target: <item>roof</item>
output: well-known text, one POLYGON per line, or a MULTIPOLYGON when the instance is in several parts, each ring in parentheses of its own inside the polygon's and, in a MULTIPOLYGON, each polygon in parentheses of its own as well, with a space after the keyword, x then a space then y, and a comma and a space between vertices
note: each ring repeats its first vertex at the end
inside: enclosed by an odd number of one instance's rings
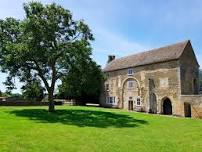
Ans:
POLYGON ((123 69, 127 68, 132 67, 140 66, 150 64, 175 60, 179 59, 183 52, 187 44, 191 42, 188 40, 174 44, 162 47, 155 49, 150 50, 145 52, 143 52, 128 56, 116 59, 108 63, 104 69, 102 70, 105 72, 106 72, 123 69))

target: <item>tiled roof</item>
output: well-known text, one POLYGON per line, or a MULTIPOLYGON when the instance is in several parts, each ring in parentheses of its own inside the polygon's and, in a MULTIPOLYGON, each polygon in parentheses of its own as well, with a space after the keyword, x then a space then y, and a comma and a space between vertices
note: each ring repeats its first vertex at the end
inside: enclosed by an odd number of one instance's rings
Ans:
POLYGON ((179 59, 183 52, 186 46, 190 41, 189 40, 174 44, 159 48, 150 50, 145 52, 143 52, 136 54, 120 58, 114 60, 108 63, 104 69, 102 70, 105 72, 117 70, 126 68, 133 67, 150 64, 156 63, 169 61, 172 60, 179 59))

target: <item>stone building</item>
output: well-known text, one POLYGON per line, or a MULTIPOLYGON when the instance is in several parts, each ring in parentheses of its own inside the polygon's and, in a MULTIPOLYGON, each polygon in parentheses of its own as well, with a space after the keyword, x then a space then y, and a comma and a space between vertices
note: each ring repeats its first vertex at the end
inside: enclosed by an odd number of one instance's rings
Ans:
POLYGON ((115 56, 109 56, 107 65, 103 70, 106 75, 106 80, 104 83, 103 92, 100 98, 100 104, 105 107, 109 107, 120 108, 137 111, 141 111, 151 113, 191 117, 197 117, 201 118, 202 114, 202 96, 199 95, 199 66, 190 41, 186 41, 171 45, 132 55, 116 59, 115 56))

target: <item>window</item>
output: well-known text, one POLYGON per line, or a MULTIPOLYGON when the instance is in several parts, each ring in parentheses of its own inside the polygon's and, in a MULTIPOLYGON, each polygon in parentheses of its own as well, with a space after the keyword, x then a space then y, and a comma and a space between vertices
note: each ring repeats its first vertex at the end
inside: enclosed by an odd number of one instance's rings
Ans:
POLYGON ((109 96, 111 97, 107 97, 106 100, 106 102, 109 104, 115 104, 115 97, 109 96))
POLYGON ((109 91, 109 84, 107 84, 105 85, 106 91, 109 91))
POLYGON ((133 75, 134 72, 133 69, 128 69, 128 75, 133 75))
POLYGON ((138 97, 136 101, 136 105, 139 106, 141 106, 141 99, 138 97))
POLYGON ((134 81, 128 81, 128 88, 134 88, 134 81))

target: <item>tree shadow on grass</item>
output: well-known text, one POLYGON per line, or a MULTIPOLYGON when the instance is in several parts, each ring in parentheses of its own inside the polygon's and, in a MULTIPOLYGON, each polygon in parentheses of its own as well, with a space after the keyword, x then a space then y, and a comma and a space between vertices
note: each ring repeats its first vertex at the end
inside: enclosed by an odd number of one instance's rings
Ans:
POLYGON ((48 113, 47 110, 43 109, 25 109, 21 110, 15 110, 8 113, 14 114, 21 117, 26 117, 37 122, 48 123, 60 123, 69 125, 73 125, 81 127, 95 127, 102 128, 113 127, 117 128, 128 127, 136 127, 142 124, 147 124, 147 121, 133 118, 133 117, 127 115, 114 113, 112 112, 97 111, 91 110, 78 110, 74 109, 60 110, 56 110, 56 112, 52 113, 48 113))

